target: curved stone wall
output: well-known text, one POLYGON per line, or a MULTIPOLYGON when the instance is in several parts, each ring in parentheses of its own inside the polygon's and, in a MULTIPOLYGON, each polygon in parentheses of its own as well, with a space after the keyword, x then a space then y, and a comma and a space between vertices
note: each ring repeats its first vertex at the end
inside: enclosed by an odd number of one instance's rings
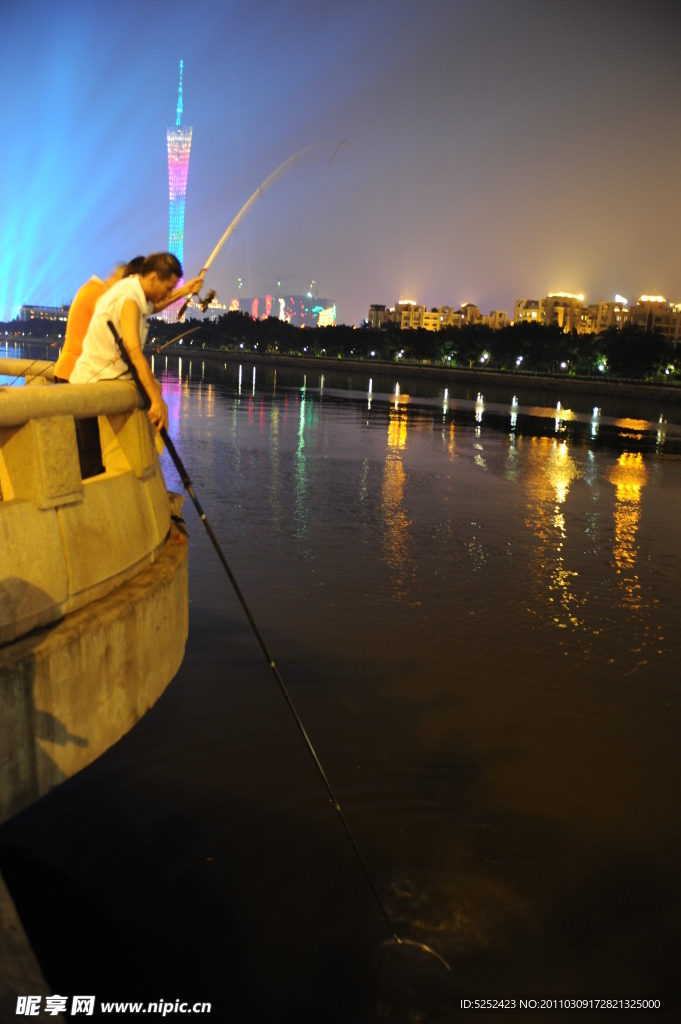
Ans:
POLYGON ((188 546, 173 535, 152 564, 105 597, 65 617, 62 622, 0 647, 0 823, 13 815, 92 762, 118 740, 140 719, 162 693, 182 663, 188 631, 188 546))
MULTIPOLYGON (((151 563, 167 538, 170 527, 169 500, 147 416, 140 409, 98 417, 105 473, 82 482, 72 414, 36 417, 20 425, 3 425, 0 405, 0 634, 1 645, 102 597, 151 563)), ((70 387, 42 389, 60 398, 70 387)), ((94 394, 101 385, 89 385, 94 394)))

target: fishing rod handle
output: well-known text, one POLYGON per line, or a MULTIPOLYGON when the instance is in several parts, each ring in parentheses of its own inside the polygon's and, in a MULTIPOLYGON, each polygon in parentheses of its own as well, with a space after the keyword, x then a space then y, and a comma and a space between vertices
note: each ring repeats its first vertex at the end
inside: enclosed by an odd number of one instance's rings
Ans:
MULTIPOLYGON (((191 296, 187 296, 183 304, 178 311, 177 316, 178 321, 182 320, 189 305, 190 300, 191 296)), ((208 267, 204 267, 199 275, 202 279, 203 278, 208 267)))

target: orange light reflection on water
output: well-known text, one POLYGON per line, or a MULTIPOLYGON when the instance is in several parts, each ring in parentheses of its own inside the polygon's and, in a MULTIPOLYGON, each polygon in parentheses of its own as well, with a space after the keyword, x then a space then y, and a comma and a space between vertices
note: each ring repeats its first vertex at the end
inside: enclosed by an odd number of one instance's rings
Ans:
POLYGON ((555 439, 533 437, 528 445, 524 447, 524 463, 528 513, 524 522, 541 543, 534 548, 531 571, 537 585, 542 591, 548 585, 547 603, 552 606, 552 619, 559 628, 566 628, 569 623, 574 626, 583 625, 577 614, 580 600, 572 590, 572 581, 579 573, 566 567, 563 550, 567 535, 565 518, 562 508, 572 483, 581 476, 581 470, 569 452, 567 442, 555 439))
POLYGON ((639 578, 635 570, 638 552, 636 537, 640 521, 640 506, 641 492, 647 481, 648 474, 641 453, 623 453, 619 458, 617 464, 607 470, 606 477, 616 488, 614 517, 615 525, 615 535, 613 549, 616 573, 621 577, 620 584, 623 593, 622 604, 637 609, 641 604, 641 588, 639 578))
POLYGON ((386 458, 383 477, 381 510, 384 518, 385 530, 383 545, 384 556, 388 566, 397 573, 395 584, 398 597, 404 596, 404 576, 409 563, 408 554, 410 520, 403 505, 406 474, 403 466, 401 452, 406 448, 408 422, 406 410, 391 408, 388 429, 388 453, 386 458))

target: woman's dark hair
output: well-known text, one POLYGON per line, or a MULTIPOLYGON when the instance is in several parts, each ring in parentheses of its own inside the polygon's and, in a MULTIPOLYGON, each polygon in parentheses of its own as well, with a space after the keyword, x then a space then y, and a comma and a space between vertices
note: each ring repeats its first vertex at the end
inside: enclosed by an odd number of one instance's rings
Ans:
POLYGON ((123 274, 123 278, 126 278, 130 276, 139 274, 145 261, 145 256, 137 256, 125 265, 123 274))
POLYGON ((152 253, 145 258, 141 268, 138 272, 143 276, 155 272, 161 280, 166 280, 172 276, 182 277, 182 267, 177 257, 168 252, 152 253))

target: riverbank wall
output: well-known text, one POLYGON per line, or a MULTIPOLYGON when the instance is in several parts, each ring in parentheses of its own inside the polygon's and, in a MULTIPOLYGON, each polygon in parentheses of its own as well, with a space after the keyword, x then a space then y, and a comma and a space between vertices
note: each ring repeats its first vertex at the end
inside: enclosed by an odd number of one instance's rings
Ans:
MULTIPOLYGON (((422 379, 448 383, 463 383, 482 388, 486 383, 492 386, 507 386, 511 388, 546 389, 564 394, 607 395, 636 398, 662 398, 665 403, 681 404, 681 386, 634 380, 618 380, 562 375, 540 375, 480 369, 467 369, 406 363, 300 356, 291 356, 228 351, 179 346, 170 346, 163 350, 163 355, 206 361, 216 364, 240 363, 255 366, 285 367, 291 369, 313 369, 322 372, 340 372, 399 376, 400 380, 410 379, 422 379)), ((146 354, 153 355, 156 350, 150 347, 146 354)))

